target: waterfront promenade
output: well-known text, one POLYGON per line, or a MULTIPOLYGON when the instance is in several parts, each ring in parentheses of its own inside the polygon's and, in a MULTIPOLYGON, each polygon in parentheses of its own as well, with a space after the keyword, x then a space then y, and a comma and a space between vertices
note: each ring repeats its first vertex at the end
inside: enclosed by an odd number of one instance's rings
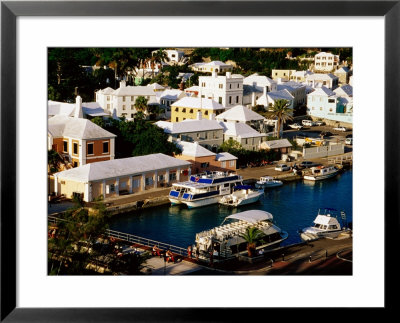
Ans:
POLYGON ((260 260, 254 263, 250 263, 236 259, 228 262, 210 264, 201 262, 197 264, 196 260, 185 257, 176 263, 164 263, 163 258, 153 257, 148 260, 144 272, 153 275, 263 275, 352 275, 352 238, 344 235, 341 239, 323 239, 305 243, 279 248, 267 254, 260 260))

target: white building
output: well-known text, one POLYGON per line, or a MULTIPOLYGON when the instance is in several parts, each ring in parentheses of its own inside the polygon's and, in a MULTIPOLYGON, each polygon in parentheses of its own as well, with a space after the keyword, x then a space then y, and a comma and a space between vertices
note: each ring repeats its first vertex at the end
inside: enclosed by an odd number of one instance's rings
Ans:
MULTIPOLYGON (((184 52, 179 50, 173 49, 164 49, 166 50, 162 50, 167 54, 169 60, 165 63, 177 63, 181 62, 184 57, 184 52)), ((152 55, 156 53, 157 53, 158 50, 156 50, 152 52, 152 55)))
POLYGON ((216 117, 216 121, 229 122, 234 122, 232 123, 240 122, 244 123, 257 129, 261 131, 265 131, 265 126, 266 118, 246 107, 242 105, 238 105, 224 112, 216 117))
POLYGON ((236 123, 232 122, 220 122, 220 124, 224 129, 224 142, 231 139, 239 143, 244 149, 254 151, 258 151, 262 142, 266 140, 268 134, 264 133, 260 133, 248 125, 244 123, 240 122, 236 123))
POLYGON ((135 106, 136 99, 140 96, 144 97, 148 100, 148 104, 158 104, 156 97, 156 93, 151 86, 126 86, 126 81, 121 81, 119 88, 115 90, 108 88, 96 92, 96 100, 105 111, 110 113, 114 116, 120 117, 124 117, 128 120, 134 118, 134 114, 137 113, 135 106))
POLYGON ((256 102, 257 105, 261 105, 265 107, 267 109, 274 106, 275 105, 275 101, 280 100, 284 100, 288 101, 288 108, 293 109, 294 107, 294 97, 287 89, 283 89, 283 90, 271 92, 266 92, 266 89, 263 94, 256 102))
POLYGON ((316 54, 314 58, 314 62, 315 70, 317 71, 321 71, 330 72, 336 70, 339 64, 339 55, 334 55, 331 53, 321 52, 317 54, 316 54))
POLYGON ((219 103, 225 107, 232 107, 239 104, 242 104, 243 100, 243 76, 238 74, 232 74, 228 71, 225 76, 218 76, 216 72, 214 71, 211 76, 199 76, 199 97, 204 98, 212 99, 219 103))
POLYGON ((277 91, 285 90, 286 89, 293 97, 293 108, 294 108, 305 105, 306 103, 306 86, 303 84, 292 81, 287 82, 281 83, 277 85, 277 91))
POLYGON ((323 119, 327 120, 338 121, 344 123, 352 124, 352 99, 344 98, 340 97, 334 92, 324 86, 317 88, 307 96, 307 113, 311 116, 318 119, 323 119))
POLYGON ((233 68, 233 66, 229 64, 224 63, 220 61, 212 61, 207 63, 205 62, 195 63, 189 66, 194 71, 203 72, 207 72, 211 73, 214 72, 218 73, 231 72, 233 68))
POLYGON ((277 82, 266 76, 260 75, 256 73, 253 74, 243 79, 243 84, 252 86, 261 91, 263 91, 265 87, 268 93, 269 92, 276 91, 277 89, 277 82))
POLYGON ((314 88, 321 86, 324 86, 332 90, 339 86, 338 85, 339 81, 338 77, 330 73, 328 74, 317 73, 315 74, 307 75, 306 80, 306 84, 314 88))

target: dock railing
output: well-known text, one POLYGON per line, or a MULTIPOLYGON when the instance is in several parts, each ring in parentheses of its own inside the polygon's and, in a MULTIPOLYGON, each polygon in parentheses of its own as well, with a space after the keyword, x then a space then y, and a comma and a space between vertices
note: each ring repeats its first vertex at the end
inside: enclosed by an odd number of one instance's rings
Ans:
MULTIPOLYGON (((130 243, 134 243, 143 246, 152 248, 155 244, 161 250, 165 251, 169 249, 172 253, 177 254, 183 256, 187 256, 187 249, 167 243, 154 240, 118 231, 109 229, 105 231, 106 236, 121 240, 130 243)), ((54 224, 60 221, 67 221, 54 216, 48 216, 48 222, 54 224)))
POLYGON ((330 157, 328 160, 328 163, 333 164, 340 164, 342 165, 344 163, 352 163, 352 153, 348 154, 334 157, 330 157))

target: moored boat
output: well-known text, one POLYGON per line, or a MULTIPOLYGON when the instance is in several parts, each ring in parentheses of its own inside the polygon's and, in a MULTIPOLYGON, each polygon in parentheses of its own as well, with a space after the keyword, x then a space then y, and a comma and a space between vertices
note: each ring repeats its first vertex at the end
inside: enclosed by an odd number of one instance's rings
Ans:
POLYGON ((283 231, 272 222, 273 218, 272 214, 268 212, 260 210, 250 210, 248 211, 240 212, 226 217, 220 226, 196 234, 194 250, 198 251, 200 259, 208 259, 210 253, 216 256, 216 259, 225 259, 233 257, 240 254, 245 254, 247 251, 247 243, 243 236, 248 228, 255 227, 262 233, 254 242, 256 250, 262 249, 279 244, 288 237, 287 232, 283 231))
POLYGON ((259 178, 261 179, 255 183, 255 187, 260 188, 268 188, 275 187, 283 185, 283 182, 279 180, 274 179, 273 177, 268 176, 264 176, 259 178))
POLYGON ((322 166, 312 167, 310 168, 311 172, 311 174, 304 175, 304 180, 307 180, 316 181, 331 178, 335 176, 339 173, 340 169, 336 166, 335 165, 332 165, 328 166, 322 166))
POLYGON ((176 204, 185 204, 190 208, 198 207, 218 203, 222 196, 231 194, 233 191, 233 187, 239 184, 242 184, 242 177, 234 173, 228 173, 217 171, 219 172, 208 172, 196 175, 192 175, 189 180, 184 182, 174 183, 169 194, 169 199, 173 205, 176 204))
MULTIPOLYGON (((305 228, 300 231, 299 232, 301 239, 305 241, 309 240, 313 240, 325 237, 332 238, 336 238, 342 233, 351 231, 350 229, 342 226, 341 225, 338 219, 338 210, 331 208, 325 208, 319 210, 317 216, 314 221, 314 226, 305 228)), ((345 211, 340 211, 342 220, 346 219, 345 211)))
POLYGON ((265 191, 261 190, 255 189, 251 186, 247 185, 238 185, 233 188, 234 192, 231 194, 223 196, 220 200, 219 203, 224 205, 236 207, 238 206, 245 205, 256 202, 261 198, 265 191))

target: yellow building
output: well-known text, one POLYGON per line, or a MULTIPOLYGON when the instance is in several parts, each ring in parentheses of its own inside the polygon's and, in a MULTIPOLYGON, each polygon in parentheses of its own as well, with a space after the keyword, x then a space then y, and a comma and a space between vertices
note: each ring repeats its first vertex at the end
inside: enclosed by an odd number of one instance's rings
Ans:
POLYGON ((225 111, 225 107, 215 101, 211 99, 192 97, 185 97, 171 105, 171 122, 179 122, 188 119, 197 119, 200 111, 202 118, 211 120, 213 115, 215 116, 225 111))
POLYGON ((282 79, 284 82, 285 80, 287 81, 290 79, 291 75, 295 73, 297 71, 295 70, 289 70, 273 69, 272 72, 272 79, 275 80, 282 79))

